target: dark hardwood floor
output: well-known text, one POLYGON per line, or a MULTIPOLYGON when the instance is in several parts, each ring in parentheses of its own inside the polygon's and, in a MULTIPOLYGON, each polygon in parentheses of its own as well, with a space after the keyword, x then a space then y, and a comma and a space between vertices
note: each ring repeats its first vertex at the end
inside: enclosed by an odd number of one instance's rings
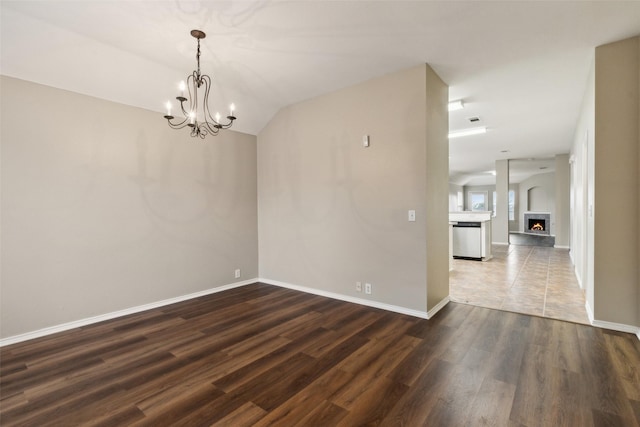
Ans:
POLYGON ((82 425, 283 426, 429 425, 433 426, 636 426, 640 424, 640 344, 635 336, 572 323, 452 303, 429 321, 262 284, 256 284, 2 348, 0 355, 0 424, 4 426, 82 425))

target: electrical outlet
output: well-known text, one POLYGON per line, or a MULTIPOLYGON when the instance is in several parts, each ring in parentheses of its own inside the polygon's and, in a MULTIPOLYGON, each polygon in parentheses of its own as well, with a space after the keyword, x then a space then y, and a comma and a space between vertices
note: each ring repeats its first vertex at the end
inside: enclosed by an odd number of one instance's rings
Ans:
POLYGON ((368 294, 372 294, 372 285, 369 283, 365 283, 365 293, 368 294))
POLYGON ((240 269, 236 269, 235 272, 235 278, 240 278, 241 276, 241 271, 240 269))
POLYGON ((356 291, 358 292, 362 292, 362 283, 358 281, 357 283, 356 281, 356 291))

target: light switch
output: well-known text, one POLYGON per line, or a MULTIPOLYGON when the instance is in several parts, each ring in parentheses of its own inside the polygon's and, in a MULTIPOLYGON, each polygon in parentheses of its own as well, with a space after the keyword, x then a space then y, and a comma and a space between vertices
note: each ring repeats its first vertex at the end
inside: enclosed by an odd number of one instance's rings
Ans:
POLYGON ((413 222, 415 222, 416 218, 416 214, 415 210, 409 210, 408 213, 408 221, 413 222))
POLYGON ((365 147, 369 147, 369 135, 364 135, 363 138, 363 146, 365 147))

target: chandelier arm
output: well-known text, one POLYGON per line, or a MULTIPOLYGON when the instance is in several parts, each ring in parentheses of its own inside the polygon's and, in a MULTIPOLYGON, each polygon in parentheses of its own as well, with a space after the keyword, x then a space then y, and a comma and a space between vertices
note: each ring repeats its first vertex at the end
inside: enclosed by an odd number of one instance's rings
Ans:
POLYGON ((188 118, 186 118, 181 121, 182 122, 175 123, 170 120, 172 119, 167 119, 169 126, 174 129, 181 129, 188 125, 188 118))
POLYGON ((187 85, 189 89, 190 102, 189 107, 190 105, 190 111, 186 114, 189 115, 192 111, 195 116, 195 121, 197 121, 197 112, 198 100, 197 93, 198 95, 197 84, 198 78, 195 70, 187 79, 187 85), (193 93, 192 91, 193 88, 193 93))
POLYGON ((184 105, 184 101, 180 100, 181 101, 180 103, 180 107, 184 116, 187 117, 189 116, 189 113, 185 110, 184 105))
POLYGON ((231 127, 232 125, 231 123, 223 124, 217 123, 219 122, 214 121, 214 123, 206 122, 209 129, 215 128, 216 130, 215 129, 216 134, 220 129, 227 129, 231 127))
POLYGON ((204 114, 205 121, 211 124, 215 125, 219 124, 217 122, 211 114, 209 107, 209 96, 211 85, 211 78, 207 75, 201 76, 202 83, 204 86, 204 100, 203 104, 204 114))
POLYGON ((186 83, 187 91, 188 89, 189 98, 186 98, 182 95, 181 95, 175 98, 179 101, 180 101, 180 108, 186 120, 188 120, 190 115, 190 110, 191 112, 192 108, 191 81, 192 76, 188 76, 186 83), (190 109, 187 111, 184 106, 184 101, 188 101, 190 109))
MULTIPOLYGON (((208 100, 211 87, 211 78, 207 75, 203 75, 201 78, 205 86, 204 100, 205 120, 212 123, 218 129, 226 129, 232 126, 233 120, 230 119, 227 124, 223 124, 214 118, 211 114, 209 108, 209 104, 208 100)), ((228 119, 232 116, 227 116, 228 119)))
POLYGON ((202 126, 206 128, 211 134, 216 135, 218 134, 220 128, 218 126, 207 121, 202 123, 202 126))

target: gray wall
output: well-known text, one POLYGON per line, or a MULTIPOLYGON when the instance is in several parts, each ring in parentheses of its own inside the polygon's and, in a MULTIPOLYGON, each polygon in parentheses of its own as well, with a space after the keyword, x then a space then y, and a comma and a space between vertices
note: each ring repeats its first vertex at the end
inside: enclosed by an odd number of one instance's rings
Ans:
POLYGON ((272 280, 423 311, 439 302, 430 300, 448 296, 447 229, 448 185, 446 87, 426 64, 360 84, 282 109, 258 136, 258 168, 260 277, 272 280), (373 284, 373 295, 355 292, 356 281, 373 284), (416 210, 416 222, 407 222, 408 209, 416 210), (362 135, 370 135, 370 147, 363 148, 362 135), (428 274, 438 283, 426 283, 428 274), (442 264, 428 264, 428 257, 442 264), (438 222, 429 227, 428 221, 438 222))
POLYGON ((572 225, 571 252, 579 279, 586 292, 587 305, 593 320, 634 327, 640 327, 640 226, 637 221, 640 216, 640 58, 640 36, 598 47, 585 92, 571 154, 571 200, 570 204, 572 225))
POLYGON ((593 171, 594 167, 593 156, 595 128, 595 64, 592 62, 582 102, 575 133, 571 153, 571 198, 570 205, 571 219, 570 254, 575 266, 575 272, 581 287, 585 290, 586 304, 591 312, 594 305, 593 272, 593 233, 594 227, 593 214, 594 186, 593 171))
POLYGON ((555 247, 569 248, 570 224, 570 173, 569 154, 555 155, 555 209, 556 213, 555 220, 555 247))
POLYGON ((496 160, 495 164, 496 172, 496 184, 495 188, 496 194, 496 214, 492 221, 492 242, 505 245, 509 244, 508 194, 509 188, 509 160, 496 160))
POLYGON ((594 257, 594 319, 629 325, 640 326, 640 273, 638 269, 640 262, 640 223, 640 176, 640 36, 596 48, 595 61, 595 123, 594 168, 595 202, 593 215, 595 223, 593 239, 594 257))
POLYGON ((509 191, 514 191, 514 219, 509 221, 509 232, 516 232, 520 231, 520 220, 518 216, 518 211, 520 203, 519 190, 520 185, 517 183, 509 185, 509 191))
POLYGON ((190 138, 186 131, 170 130, 160 114, 2 76, 1 183, 2 232, 1 279, 1 338, 205 290, 236 282, 233 269, 241 268, 243 279, 254 278, 258 275, 256 149, 254 136, 228 131, 205 141, 190 138))
POLYGON ((458 196, 458 192, 462 193, 462 199, 464 199, 464 187, 460 185, 449 183, 449 211, 451 212, 464 210, 464 200, 460 200, 461 204, 459 204, 458 196))
POLYGON ((427 64, 426 69, 426 138, 424 142, 426 146, 426 204, 426 239, 427 255, 426 259, 427 281, 427 310, 430 310, 449 297, 449 263, 448 190, 448 158, 449 154, 448 135, 449 126, 448 119, 448 87, 427 64))

